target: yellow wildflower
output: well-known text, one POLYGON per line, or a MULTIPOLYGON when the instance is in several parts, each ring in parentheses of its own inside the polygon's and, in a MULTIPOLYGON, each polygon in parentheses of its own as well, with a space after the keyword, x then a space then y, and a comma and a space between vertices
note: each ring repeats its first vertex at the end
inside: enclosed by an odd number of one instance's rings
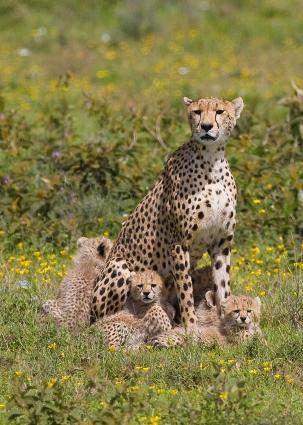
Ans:
POLYGON ((70 379, 70 375, 64 375, 63 377, 62 375, 61 382, 62 383, 63 383, 70 379))
POLYGON ((5 235, 5 231, 1 229, 0 232, 0 236, 4 236, 5 235))
POLYGON ((109 237, 109 233, 110 232, 106 231, 104 233, 103 231, 103 236, 108 237, 109 237))
POLYGON ((152 416, 150 419, 150 425, 157 425, 159 422, 161 418, 159 417, 161 416, 159 416, 155 415, 157 416, 152 416))
POLYGON ((100 69, 102 70, 98 70, 96 73, 97 78, 102 79, 106 78, 110 76, 110 72, 109 71, 105 69, 100 69))
POLYGON ((55 342, 51 343, 49 343, 48 346, 49 349, 51 349, 55 350, 57 347, 57 343, 55 342))
POLYGON ((266 214, 266 210, 263 208, 261 210, 260 208, 258 212, 260 212, 258 213, 262 215, 266 214))
POLYGON ((0 403, 0 410, 6 409, 5 408, 5 404, 4 403, 0 403))
POLYGON ((219 397, 222 401, 226 401, 228 398, 228 393, 229 392, 225 391, 221 393, 220 392, 219 397))
POLYGON ((294 383, 294 379, 289 375, 285 375, 285 379, 287 383, 292 384, 294 383))
POLYGON ((171 389, 169 392, 170 394, 175 396, 177 393, 178 392, 177 389, 171 389))
POLYGON ((261 200, 259 199, 254 199, 253 202, 253 204, 257 205, 261 204, 261 200))
POLYGON ((264 291, 262 291, 258 294, 263 297, 264 296, 266 296, 266 292, 264 291))
POLYGON ((277 380, 281 379, 281 374, 276 374, 275 373, 274 378, 277 380))
POLYGON ((109 346, 108 351, 112 352, 116 352, 117 350, 115 346, 109 346))
POLYGON ((51 378, 47 385, 48 388, 53 388, 56 383, 57 383, 57 379, 55 378, 51 378))
POLYGON ((249 373, 253 375, 257 375, 258 373, 259 372, 255 369, 251 369, 250 371, 249 369, 249 373))
POLYGON ((115 59, 117 57, 117 53, 113 50, 108 50, 104 55, 105 59, 110 60, 110 61, 115 59))
POLYGON ((23 372, 21 371, 15 371, 15 376, 17 377, 21 377, 23 374, 23 372))

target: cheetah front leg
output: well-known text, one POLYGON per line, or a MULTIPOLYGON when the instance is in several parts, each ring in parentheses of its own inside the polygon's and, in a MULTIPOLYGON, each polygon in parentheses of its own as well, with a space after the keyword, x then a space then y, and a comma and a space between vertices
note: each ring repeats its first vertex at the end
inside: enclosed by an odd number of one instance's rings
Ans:
POLYGON ((178 244, 174 246, 171 253, 172 267, 172 273, 173 277, 179 305, 182 322, 186 329, 195 327, 197 322, 194 305, 193 298, 193 291, 192 282, 190 274, 190 260, 189 253, 188 249, 178 244))
POLYGON ((218 244, 211 249, 210 252, 212 264, 212 272, 214 289, 216 296, 216 304, 219 310, 221 304, 230 294, 230 261, 231 243, 232 235, 226 239, 221 239, 218 244))

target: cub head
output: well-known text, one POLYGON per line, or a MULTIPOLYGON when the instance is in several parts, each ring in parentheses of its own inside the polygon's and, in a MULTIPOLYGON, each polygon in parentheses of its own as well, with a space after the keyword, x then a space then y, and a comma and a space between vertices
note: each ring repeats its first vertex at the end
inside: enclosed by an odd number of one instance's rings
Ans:
POLYGON ((235 126, 236 122, 240 115, 244 106, 243 100, 240 96, 232 101, 223 100, 215 98, 202 98, 195 101, 184 96, 184 102, 187 106, 188 117, 192 132, 192 136, 194 140, 204 145, 209 145, 225 141, 235 126))
POLYGON ((159 300, 162 296, 165 289, 164 281, 160 275, 154 271, 148 270, 144 272, 136 272, 132 273, 129 280, 130 284, 130 294, 133 299, 147 304, 152 303, 159 300))
MULTIPOLYGON (((245 329, 249 328, 251 324, 255 324, 259 323, 260 319, 261 302, 259 297, 239 296, 232 295, 222 302, 220 306, 221 310, 221 317, 224 322, 232 326, 245 329)), ((208 291, 205 296, 207 305, 210 307, 215 307, 215 295, 213 291, 208 291)))
POLYGON ((114 243, 109 239, 103 236, 98 237, 92 238, 82 237, 77 240, 77 244, 78 250, 76 256, 74 260, 75 264, 79 264, 82 261, 88 259, 95 260, 99 264, 103 264, 106 260, 109 253, 114 243))

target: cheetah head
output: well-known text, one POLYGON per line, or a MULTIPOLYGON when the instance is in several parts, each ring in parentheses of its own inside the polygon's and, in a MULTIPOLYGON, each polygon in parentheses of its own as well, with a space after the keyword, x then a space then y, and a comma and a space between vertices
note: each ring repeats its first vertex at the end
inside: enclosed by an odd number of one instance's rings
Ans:
MULTIPOLYGON (((232 295, 222 302, 220 306, 222 314, 221 317, 224 323, 237 328, 248 329, 252 324, 256 324, 259 322, 260 318, 261 302, 259 297, 254 298, 249 296, 238 296, 232 295)), ((207 303, 209 307, 215 307, 215 295, 213 291, 208 291, 205 296, 207 303)))
POLYGON ((152 303, 159 300, 163 294, 165 287, 164 282, 160 275, 154 271, 148 270, 144 272, 135 272, 131 274, 130 281, 130 294, 133 299, 140 301, 144 303, 152 303))
POLYGON ((243 100, 240 96, 232 101, 223 100, 215 98, 204 98, 194 101, 184 96, 184 102, 187 106, 188 116, 189 121, 192 131, 192 138, 203 145, 208 145, 225 141, 235 126, 236 122, 240 115, 244 106, 243 100))
POLYGON ((77 245, 78 249, 77 254, 74 260, 75 264, 81 263, 84 259, 89 258, 96 261, 98 263, 104 263, 114 243, 109 239, 103 236, 98 237, 92 238, 82 237, 77 240, 77 245))

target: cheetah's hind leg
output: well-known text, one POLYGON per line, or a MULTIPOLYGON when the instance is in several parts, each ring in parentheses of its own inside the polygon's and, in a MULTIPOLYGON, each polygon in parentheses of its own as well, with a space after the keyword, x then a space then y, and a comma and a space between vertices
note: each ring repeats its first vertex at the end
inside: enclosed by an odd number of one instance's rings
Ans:
POLYGON ((91 312, 91 320, 94 321, 98 318, 102 318, 110 314, 120 311, 123 307, 126 301, 130 285, 129 278, 131 274, 126 262, 123 258, 117 258, 113 257, 106 265, 102 271, 94 287, 91 312))

